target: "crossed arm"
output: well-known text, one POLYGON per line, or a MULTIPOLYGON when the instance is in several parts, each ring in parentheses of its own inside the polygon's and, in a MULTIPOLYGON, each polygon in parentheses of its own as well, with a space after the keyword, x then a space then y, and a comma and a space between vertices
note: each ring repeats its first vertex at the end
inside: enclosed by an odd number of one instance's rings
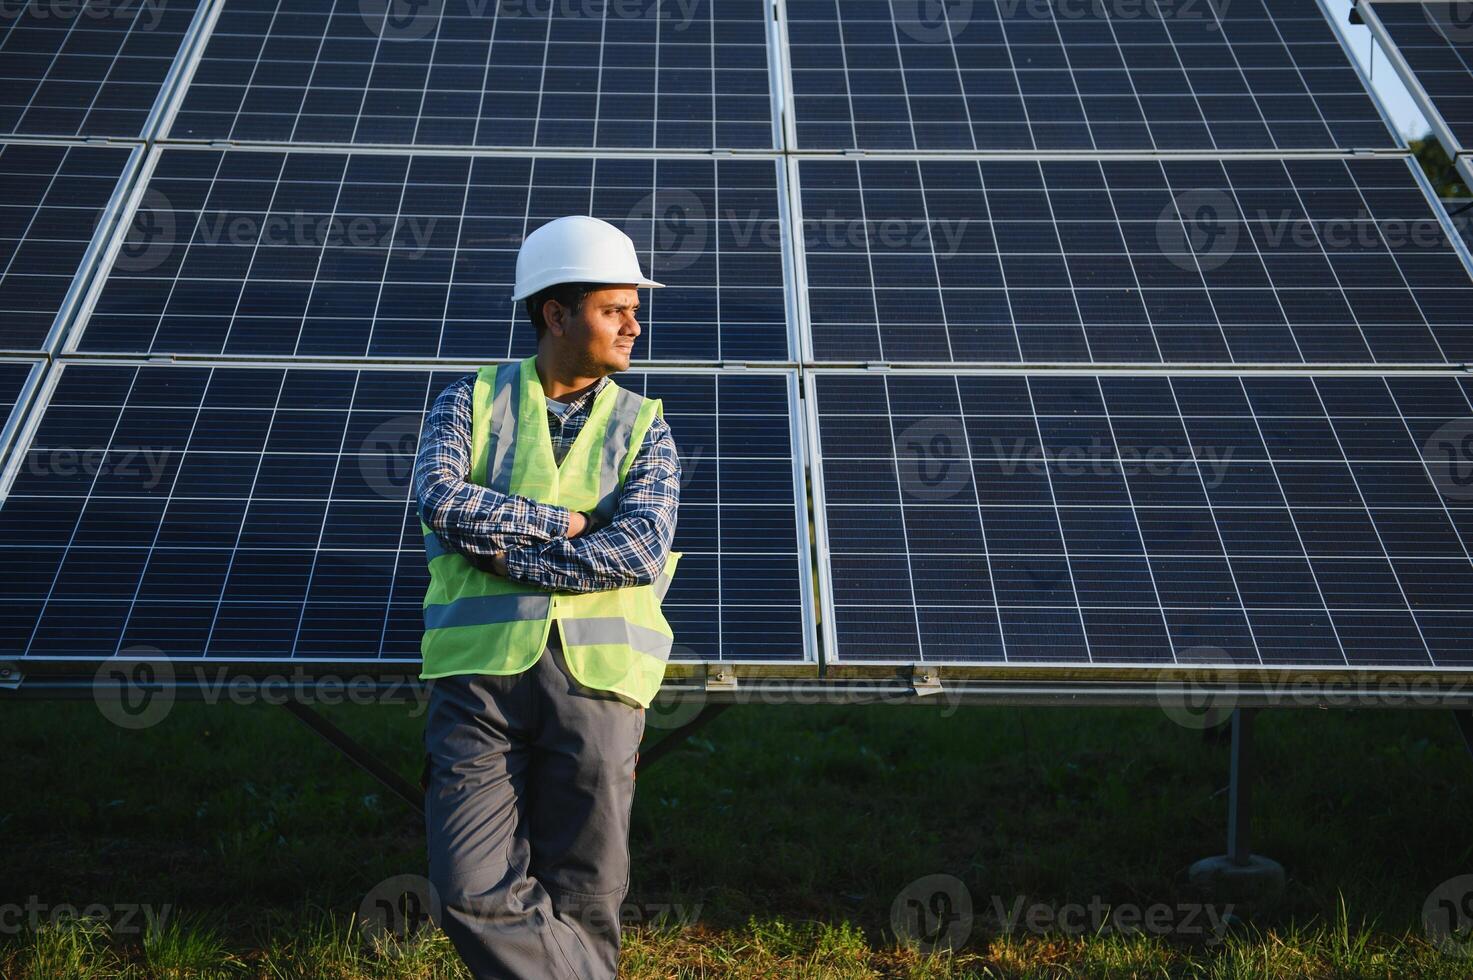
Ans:
POLYGON ((653 582, 661 572, 673 541, 681 471, 673 436, 663 418, 655 417, 620 490, 614 515, 606 524, 588 528, 583 515, 523 496, 504 493, 469 482, 472 383, 463 378, 446 388, 436 399, 422 429, 414 477, 420 516, 447 546, 483 570, 556 591, 591 592, 653 582))

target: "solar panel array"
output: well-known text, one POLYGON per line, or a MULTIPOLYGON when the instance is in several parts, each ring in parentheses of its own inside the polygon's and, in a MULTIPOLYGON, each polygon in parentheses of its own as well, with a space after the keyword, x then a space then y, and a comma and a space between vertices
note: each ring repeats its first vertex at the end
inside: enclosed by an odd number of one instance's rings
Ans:
POLYGON ((284 6, 276 0, 231 0, 223 9, 168 135, 183 139, 484 147, 703 149, 721 147, 774 149, 772 94, 769 81, 767 5, 761 0, 686 0, 678 5, 654 0, 622 0, 616 3, 526 3, 521 0, 431 0, 404 12, 387 0, 300 0, 284 6))
POLYGON ((1455 363, 1473 359, 1473 282, 1406 161, 1398 159, 1171 159, 1075 161, 803 160, 798 164, 813 354, 819 361, 1228 363, 1403 362, 1455 363))
POLYGON ((1389 50, 1391 60, 1440 137, 1447 143, 1450 154, 1473 152, 1473 17, 1461 0, 1432 0, 1428 2, 1380 2, 1361 5, 1362 14, 1389 50))
MULTIPOLYGON (((89 660, 142 648, 180 659, 417 663, 427 571, 411 477, 416 441, 428 405, 461 371, 72 363, 59 370, 45 410, 24 451, 15 456, 10 491, 0 515, 0 647, 33 658, 89 660)), ((666 418, 679 435, 684 473, 677 549, 685 552, 663 606, 680 640, 672 658, 692 661, 719 651, 732 660, 784 660, 806 649, 799 551, 782 543, 796 540, 801 503, 794 494, 795 376, 782 370, 724 375, 709 371, 622 375, 619 384, 667 402, 666 418)))
POLYGON ((787 33, 792 71, 796 147, 807 149, 853 148, 895 150, 1269 150, 1389 148, 1393 137, 1315 0, 1094 3, 1059 0, 980 0, 959 4, 894 4, 886 0, 787 0, 787 33))
POLYGON ((168 80, 201 7, 199 0, 71 0, 59 3, 40 0, 8 0, 0 20, 0 133, 64 137, 140 137, 148 135, 168 80))
POLYGON ((791 360, 782 239, 754 234, 750 225, 777 228, 782 195, 777 160, 765 159, 539 157, 168 149, 157 160, 135 219, 136 253, 113 266, 75 348, 80 352, 179 353, 216 355, 471 359, 523 357, 535 352, 535 338, 512 294, 517 249, 526 232, 559 213, 584 212, 613 220, 630 234, 655 280, 667 285, 641 301, 643 328, 637 357, 656 361, 791 360))
MULTIPOLYGON (((587 212, 625 229, 658 288, 642 293, 636 364, 618 383, 662 400, 682 457, 681 564, 665 602, 679 665, 718 661, 794 676, 923 664, 981 673, 1045 666, 1059 682, 1167 666, 1469 672, 1470 480, 1473 271, 1318 0, 1184 4, 990 0, 944 5, 838 0, 601 0, 580 4, 203 0, 185 20, 161 74, 135 22, 115 63, 0 57, 0 77, 47 78, 23 107, 28 126, 65 102, 51 81, 92 79, 93 96, 59 141, 0 144, 4 217, 4 351, 45 356, 45 368, 0 363, 0 386, 19 378, 0 504, 0 649, 35 666, 79 670, 105 656, 142 651, 238 669, 375 664, 386 673, 417 673, 426 565, 409 475, 427 404, 473 366, 531 355, 535 334, 510 296, 520 241, 553 216, 587 212), (117 146, 85 146, 80 138, 124 102, 136 112, 117 146)), ((88 42, 79 20, 56 49, 80 55, 88 42)))
POLYGON ((828 549, 834 617, 828 626, 840 662, 1184 664, 1468 667, 1473 579, 1473 481, 1459 442, 1473 433, 1473 383, 1464 378, 1357 375, 1199 375, 875 374, 817 371, 810 374, 815 394, 815 460, 825 502, 820 545, 828 549))

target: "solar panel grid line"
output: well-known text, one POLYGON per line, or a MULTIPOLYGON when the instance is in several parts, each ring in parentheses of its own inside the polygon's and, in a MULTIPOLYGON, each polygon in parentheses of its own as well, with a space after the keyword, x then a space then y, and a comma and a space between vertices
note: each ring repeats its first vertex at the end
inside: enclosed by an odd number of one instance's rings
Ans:
POLYGON ((647 268, 670 287, 651 298, 637 355, 661 363, 759 362, 796 364, 797 298, 784 285, 794 273, 787 175, 777 155, 696 159, 645 154, 515 153, 155 145, 144 164, 137 191, 102 257, 103 274, 87 294, 79 326, 62 349, 91 356, 147 352, 213 356, 328 356, 335 360, 430 360, 468 356, 470 344, 488 343, 487 356, 511 356, 524 340, 517 306, 506 299, 505 314, 490 313, 510 292, 515 243, 547 217, 583 206, 632 233, 647 268), (382 299, 388 283, 425 297, 412 307, 398 294, 388 314, 353 291, 371 286, 382 299), (364 196, 377 185, 382 203, 395 196, 394 212, 364 196), (224 292, 201 288, 213 276, 224 292), (414 214, 402 203, 415 191, 414 214), (175 300, 180 279, 190 288, 175 300), (425 316, 428 302, 442 315, 425 316), (352 204, 339 207, 351 187, 352 204), (265 288, 278 276, 280 291, 265 288), (219 305, 228 294, 235 309, 219 305))
POLYGON ((1092 19, 1074 10, 1066 21, 1052 3, 1042 15, 1034 5, 979 3, 937 17, 881 4, 848 4, 840 17, 830 2, 781 0, 789 88, 794 94, 786 131, 789 150, 838 150, 853 147, 879 154, 976 150, 1027 154, 1067 148, 1125 152, 1392 151, 1405 147, 1383 105, 1375 98, 1323 0, 1271 0, 1246 15, 1213 7, 1188 21, 1150 5, 1127 12, 1094 8, 1092 19), (1068 79, 1067 87, 1040 83, 1047 71, 1068 79), (869 52, 858 68, 847 49, 869 52), (1016 48, 1027 54, 1028 67, 1020 69, 1016 48), (909 87, 912 74, 923 85, 920 94, 909 87), (925 112, 924 134, 919 129, 916 111, 925 112), (856 96, 856 74, 862 75, 863 94, 856 96), (1154 45, 1170 60, 1146 53, 1154 45), (1232 59, 1224 65, 1219 47, 1232 59), (1167 73, 1181 77, 1167 85, 1167 73))
POLYGON ((0 34, 0 93, 0 132, 7 137, 150 139, 155 133, 177 83, 182 59, 198 36, 212 0, 186 0, 170 5, 97 0, 30 17, 28 0, 6 19, 10 23, 0 34), (48 20, 71 17, 66 28, 53 28, 48 20), (127 17, 128 25, 120 31, 110 23, 127 17), (105 50, 113 38, 117 38, 114 51, 105 50))
MULTIPOLYGON (((1465 144, 1442 113, 1436 101, 1425 87, 1422 79, 1409 62, 1407 55, 1377 11, 1382 4, 1355 0, 1355 8, 1375 38, 1382 53, 1404 85, 1437 139, 1453 158, 1473 148, 1465 144)), ((1416 3, 1397 3, 1397 7, 1424 13, 1431 7, 1448 5, 1416 3)), ((1469 68, 1469 81, 1473 84, 1473 68, 1469 68)))
MULTIPOLYGON (((29 664, 65 664, 127 653, 151 634, 171 658, 239 666, 355 662, 412 667, 418 660, 417 624, 425 574, 417 510, 394 462, 421 427, 424 408, 450 382, 478 364, 360 368, 330 363, 185 365, 65 358, 52 373, 5 472, 0 510, 0 628, 29 664), (120 475, 141 439, 174 455, 151 474, 120 475), (243 652, 244 616, 256 608, 275 625, 262 628, 255 654, 243 652), (102 454, 89 474, 54 459, 70 445, 74 455, 102 454), (347 638, 336 648, 324 628, 341 628, 347 638), (364 658, 364 644, 377 644, 378 656, 364 658)), ((817 662, 811 589, 812 571, 803 485, 804 457, 796 370, 660 368, 619 376, 626 388, 663 395, 685 462, 682 513, 687 527, 674 544, 686 554, 665 608, 677 631, 675 677, 702 662, 732 663, 753 675, 810 675, 817 662), (726 497, 736 487, 755 499, 726 497)))
MULTIPOLYGON (((1377 665, 1361 656, 1361 663, 1351 663, 1351 658, 1346 652, 1345 641, 1340 640, 1339 623, 1335 623, 1335 612, 1344 613, 1349 616, 1358 611, 1344 602, 1342 597, 1333 607, 1326 599, 1314 560, 1317 556, 1323 558, 1323 545, 1317 550, 1312 550, 1304 544, 1304 537, 1299 529, 1298 518, 1293 511, 1293 505, 1282 502, 1290 500, 1280 478, 1279 468, 1285 462, 1271 454, 1264 454, 1267 462, 1274 474, 1274 484, 1279 488, 1279 493, 1282 503, 1290 515, 1290 522, 1296 542, 1299 542, 1299 551, 1302 555, 1314 588, 1314 593, 1318 598, 1318 612, 1326 614, 1332 626, 1333 638, 1341 666, 1354 669, 1362 669, 1377 665)), ((820 554, 835 555, 829 546, 831 535, 828 524, 829 512, 834 505, 823 487, 823 480, 825 480, 825 458, 834 456, 834 449, 823 448, 819 417, 824 408, 817 389, 810 385, 810 406, 807 421, 809 425, 810 458, 812 458, 813 476, 813 495, 815 495, 815 522, 820 554)), ((1380 534, 1380 528, 1376 525, 1376 548, 1386 567, 1390 570, 1402 608, 1407 615, 1407 622, 1414 622, 1423 650, 1430 650, 1432 646, 1422 632, 1421 619, 1406 592, 1401 577, 1405 573, 1395 565, 1397 560, 1408 560, 1406 556, 1393 556, 1391 548, 1387 547, 1380 534)), ((834 633, 834 623, 838 621, 834 611, 835 596, 832 561, 823 566, 820 582, 820 600, 823 604, 823 622, 825 622, 825 644, 826 656, 832 662, 835 658, 832 652, 838 649, 834 633)), ((843 370, 829 370, 829 368, 817 368, 806 372, 810 379, 820 379, 824 376, 871 377, 880 385, 892 385, 907 376, 914 378, 919 371, 888 371, 866 375, 863 371, 843 370)), ((1469 562, 1469 545, 1456 535, 1452 535, 1451 530, 1455 520, 1445 501, 1439 498, 1438 506, 1446 520, 1446 535, 1455 544, 1451 553, 1458 557, 1446 568, 1451 572, 1455 566, 1463 568, 1463 578, 1467 579, 1469 562)), ((1060 554, 1071 572, 1075 560, 1083 558, 1088 560, 1101 561, 1106 558, 1097 547, 1080 557, 1072 552, 1061 522, 1061 545, 1056 553, 1060 554)), ((1136 521, 1137 538, 1144 545, 1138 553, 1126 553, 1114 557, 1131 557, 1131 559, 1145 560, 1147 569, 1151 569, 1162 556, 1145 547, 1145 536, 1142 536, 1143 522, 1136 521)), ((1360 479, 1354 475, 1354 466, 1348 463, 1342 463, 1346 468, 1346 473, 1352 477, 1352 485, 1358 498, 1360 510, 1364 513, 1373 513, 1373 510, 1388 511, 1388 507, 1373 508, 1360 485, 1360 479)), ((1233 562, 1239 560, 1248 561, 1255 558, 1241 549, 1227 547, 1226 541, 1218 530, 1218 539, 1221 548, 1220 555, 1226 557, 1227 570, 1233 569, 1233 562)), ((1424 373, 1399 376, 1399 382, 1413 382, 1419 385, 1431 382, 1450 382, 1456 386, 1458 381, 1448 374, 1436 374, 1424 373)), ((1251 636, 1254 627, 1253 604, 1243 601, 1242 592, 1236 586, 1236 573, 1234 573, 1234 589, 1237 593, 1237 609, 1242 610, 1242 619, 1251 636)), ((1172 379, 1174 408, 1174 412, 1180 420, 1185 420, 1190 416, 1181 409, 1180 402, 1175 401, 1175 388, 1177 388, 1177 379, 1190 379, 1194 377, 1212 377, 1207 374, 1197 374, 1193 376, 1178 373, 1162 371, 1161 375, 1172 379)), ((981 555, 987 560, 989 589, 1000 579, 994 578, 991 562, 994 556, 987 539, 989 535, 984 531, 980 544, 981 555)), ((1467 379, 1464 379, 1463 388, 1458 389, 1458 411, 1461 421, 1466 422, 1473 407, 1467 398, 1467 379)), ((917 656, 891 658, 865 655, 862 660, 866 663, 885 663, 918 662, 922 658, 917 656)), ((1279 372, 1281 373, 1265 373, 1264 377, 1302 377, 1309 377, 1317 387, 1319 377, 1336 377, 1332 374, 1320 372, 1309 374, 1296 374, 1279 372)), ((1426 457, 1417 457, 1421 459, 1418 464, 1427 480, 1427 485, 1441 487, 1446 485, 1446 480, 1439 482, 1427 465, 1426 457)), ((961 377, 970 376, 993 377, 1006 377, 1006 374, 994 373, 987 371, 963 371, 957 370, 950 374, 954 382, 961 377)), ((1395 415, 1411 442, 1417 442, 1407 414, 1398 407, 1395 415)), ((997 636, 996 643, 1002 653, 1002 661, 1010 664, 1015 663, 1008 655, 1008 639, 1004 628, 997 636)), ((1339 433, 1336 429, 1336 447, 1339 447, 1339 454, 1347 461, 1364 460, 1365 456, 1364 452, 1348 452, 1339 440, 1339 433)), ((1268 438, 1262 430, 1261 420, 1264 416, 1254 407, 1248 414, 1255 419, 1255 429, 1262 444, 1268 445, 1268 438)), ((1156 601, 1156 608, 1166 623, 1170 623, 1171 619, 1166 607, 1159 600, 1159 593, 1156 589, 1155 580, 1152 575, 1152 591, 1156 601)), ((966 452, 966 465, 970 471, 975 468, 975 459, 972 455, 967 436, 963 435, 957 440, 966 452)), ((1091 380, 1098 386, 1104 382, 1109 382, 1111 377, 1100 374, 1087 374, 1082 371, 1070 371, 1077 376, 1083 376, 1091 380)), ((969 477, 972 481, 972 491, 975 495, 975 507, 981 520, 981 504, 982 496, 975 480, 977 476, 973 473, 969 477)), ((1326 419, 1332 414, 1324 401, 1324 394, 1315 387, 1318 409, 1326 419)), ((1229 380, 1237 380, 1241 386, 1257 383, 1253 376, 1231 376, 1231 374, 1219 374, 1229 380)), ((1030 390, 1030 404, 1024 411, 1031 419, 1036 427, 1041 416, 1031 399, 1030 390)), ((1346 371, 1338 375, 1344 379, 1364 380, 1367 376, 1359 371, 1346 371)), ((1384 377, 1374 377, 1370 380, 1379 380, 1386 389, 1386 393, 1394 402, 1396 397, 1392 392, 1391 383, 1384 377)), ((1045 383, 1056 374, 1027 373, 1031 384, 1040 378, 1045 383)), ((1273 666, 1258 650, 1258 642, 1254 637, 1254 649, 1260 666, 1273 666)), ((1142 505, 1128 498, 1128 510, 1137 514, 1142 513, 1142 505)), ((1208 497, 1207 509, 1214 513, 1224 506, 1208 497)), ((887 402, 885 402, 885 416, 898 421, 890 404, 887 392, 887 402)), ((943 660, 925 659, 926 663, 944 663, 951 673, 954 666, 952 660, 943 660)), ((1372 616, 1381 608, 1374 605, 1359 611, 1366 616, 1372 616)), ((1002 600, 993 600, 997 602, 990 610, 997 616, 1002 615, 1002 600)), ((1170 642, 1174 638, 1169 625, 1161 635, 1162 640, 1170 642)), ((1255 556, 1261 559, 1277 559, 1278 553, 1270 548, 1264 556, 1255 556)), ((969 603, 962 606, 952 606, 953 614, 963 609, 975 609, 975 603, 969 603)), ((1078 657, 1067 657, 1076 666, 1086 665, 1087 661, 1078 657)), ((1469 664, 1466 659, 1466 654, 1459 654, 1464 657, 1460 664, 1450 669, 1466 669, 1469 664)), ((948 375, 938 371, 927 371, 927 374, 945 380, 948 375)), ((1257 612, 1259 616, 1268 616, 1264 611, 1266 605, 1259 600, 1257 612)), ((1105 416, 1109 422, 1112 416, 1120 417, 1109 409, 1107 398, 1105 416)), ((1281 634, 1277 639, 1280 655, 1277 659, 1282 660, 1283 642, 1281 634)), ((1112 423, 1108 430, 1115 445, 1120 445, 1114 434, 1112 423)), ((899 452, 891 451, 894 457, 893 463, 900 464, 899 452)), ((945 554, 935 554, 934 559, 940 561, 947 561, 945 554)), ((841 650, 837 657, 838 663, 845 663, 846 659, 841 650)), ((1173 651, 1173 663, 1183 663, 1182 659, 1173 651)), ((1176 602, 1178 616, 1183 615, 1180 601, 1176 602)), ((1121 607, 1122 610, 1132 610, 1139 613, 1139 606, 1134 607, 1121 607)), ((1312 419, 1315 411, 1311 409, 1304 419, 1312 419)), ((1055 515, 1062 513, 1062 508, 1055 504, 1055 515)), ((1122 478, 1119 482, 1128 487, 1130 480, 1122 478)), ((1423 581, 1423 601, 1426 601, 1426 585, 1423 581)), ((1200 463, 1193 461, 1193 467, 1199 470, 1200 480, 1200 463)), ((900 528, 906 528, 906 520, 900 519, 900 528)), ((934 612, 944 612, 943 607, 935 606, 934 612)), ((893 446, 894 433, 892 431, 888 439, 893 446)), ((906 545, 907 561, 909 560, 910 545, 906 545)), ((1441 608, 1449 607, 1445 596, 1441 608)), ((963 509, 972 510, 965 501, 963 501, 963 509)), ((919 606, 912 600, 912 607, 918 612, 919 606)), ((1043 436, 1038 429, 1038 437, 1042 446, 1043 436)), ((1377 411, 1376 416, 1385 416, 1385 411, 1377 411)), ((1295 460, 1299 464, 1306 464, 1308 460, 1295 460)), ((1345 511, 1355 511, 1356 507, 1346 507, 1345 511)), ((848 398, 854 398, 854 392, 847 392, 848 398)), ((854 473, 850 473, 850 479, 859 479, 854 473)), ((1093 607, 1104 607, 1097 600, 1093 607)), ((1376 551, 1371 551, 1370 557, 1376 557, 1376 551)), ((868 505, 875 505, 876 501, 871 499, 868 505)), ((1196 656, 1203 656, 1202 651, 1198 650, 1196 656)), ((1416 513, 1415 507, 1406 513, 1416 513)), ((1314 607, 1306 607, 1311 612, 1315 612, 1314 607)), ((916 625, 920 620, 913 620, 912 626, 916 625)), ((1429 424, 1430 420, 1417 420, 1429 424)), ((854 659, 848 659, 848 663, 854 663, 854 659)), ((915 587, 912 580, 912 595, 915 587)), ((1346 394, 1341 393, 1342 402, 1346 394)), ((1466 520, 1467 514, 1465 510, 1463 516, 1466 520)), ((1364 651, 1364 637, 1361 646, 1364 651)), ((1232 666, 1242 666, 1242 662, 1232 666)), ((1164 557, 1171 557, 1168 552, 1164 557)), ((1353 418, 1344 421, 1355 421, 1353 418)), ((1255 510, 1251 506, 1248 511, 1255 510)), ((1154 666, 1162 666, 1159 662, 1154 666)), ((960 396, 959 388, 956 394, 960 396)), ((1203 479, 1203 486, 1207 485, 1203 479)), ((1442 648, 1447 644, 1442 643, 1442 648)), ((877 560, 873 556, 871 560, 877 560)), ((1430 616, 1434 613, 1426 613, 1430 616)), ((1218 654, 1224 653, 1220 650, 1218 654)), ((1434 665, 1440 667, 1445 665, 1434 665)), ((985 527, 985 522, 981 524, 985 527)))
POLYGON ((764 4, 755 1, 681 4, 678 21, 655 0, 645 0, 642 10, 608 3, 597 9, 522 8, 497 2, 488 15, 481 0, 444 0, 442 14, 418 10, 407 25, 384 22, 368 9, 328 0, 283 15, 274 7, 269 16, 244 0, 227 0, 190 75, 190 85, 164 131, 168 139, 274 145, 558 148, 639 148, 681 154, 721 149, 771 151, 781 149, 781 94, 773 79, 778 58, 764 4), (257 51, 249 70, 235 49, 257 51), (514 103, 534 101, 530 116, 514 103))
POLYGON ((1445 366, 1473 361, 1473 335, 1463 310, 1473 298, 1473 267, 1411 158, 1287 155, 1253 161, 1207 155, 1184 157, 1043 156, 1027 161, 992 154, 866 158, 805 157, 788 162, 796 212, 793 219, 805 361, 818 363, 1129 364, 1160 360, 1184 366, 1365 363, 1389 366, 1445 366), (1014 300, 1040 301, 1047 286, 1070 311, 1016 310, 1014 300), (1276 309, 1268 321, 1249 316, 1249 296, 1276 309), (1020 285, 1009 278, 1014 266, 1041 280, 1020 285), (856 305, 855 289, 865 290, 869 306, 856 305), (950 307, 964 314, 958 325, 948 320, 950 307), (884 204, 880 215, 867 210, 871 200, 884 204), (937 273, 944 252, 948 276, 937 273))
POLYGON ((70 143, 53 140, 0 140, 0 176, 7 185, 0 199, 0 354, 50 353, 59 349, 95 273, 97 260, 108 236, 117 228, 142 157, 141 147, 70 143))

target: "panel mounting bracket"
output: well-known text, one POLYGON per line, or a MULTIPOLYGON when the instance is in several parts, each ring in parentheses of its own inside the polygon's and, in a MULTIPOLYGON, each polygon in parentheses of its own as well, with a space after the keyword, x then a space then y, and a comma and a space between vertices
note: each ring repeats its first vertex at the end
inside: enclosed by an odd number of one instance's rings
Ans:
POLYGON ((887 372, 892 370, 890 363, 882 361, 868 361, 864 363, 865 369, 870 371, 887 372))
POLYGON ((18 689, 23 679, 23 675, 17 664, 13 662, 0 662, 0 689, 13 690, 18 689))
POLYGON ((908 679, 914 696, 920 697, 938 694, 942 692, 939 669, 931 665, 921 665, 917 664, 909 666, 908 673, 908 679))
POLYGON ((729 665, 717 664, 706 664, 705 668, 704 685, 707 691, 717 690, 726 691, 735 691, 738 685, 737 677, 734 671, 729 665))

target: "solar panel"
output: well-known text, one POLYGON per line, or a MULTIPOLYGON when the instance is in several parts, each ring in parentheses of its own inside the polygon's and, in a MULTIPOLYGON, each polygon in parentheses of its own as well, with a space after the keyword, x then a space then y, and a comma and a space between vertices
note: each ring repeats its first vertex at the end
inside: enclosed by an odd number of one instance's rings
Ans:
POLYGON ((641 293, 642 330, 634 357, 650 361, 791 360, 780 214, 786 200, 776 159, 520 157, 390 153, 168 149, 159 156, 133 223, 134 256, 110 266, 77 345, 80 351, 266 356, 489 359, 533 354, 536 338, 522 305, 510 302, 517 251, 525 234, 558 214, 585 212, 612 221, 630 234, 650 275, 666 287, 641 293))
POLYGON ((811 357, 827 362, 1226 363, 1459 363, 1473 359, 1473 284, 1410 164, 1402 159, 1292 159, 846 160, 806 158, 796 164, 811 357))
POLYGON ((804 149, 943 150, 1274 150, 1388 148, 1398 145, 1316 0, 1241 0, 1183 3, 1149 0, 1127 4, 1084 3, 1073 0, 980 0, 959 4, 892 4, 887 0, 785 0, 794 114, 790 145, 804 149))
POLYGON ((78 2, 47 3, 42 0, 9 0, 0 19, 0 133, 64 137, 103 137, 136 138, 148 135, 167 91, 169 77, 198 12, 199 0, 82 0, 78 2))
MULTIPOLYGON (((132 648, 154 648, 175 659, 262 664, 365 661, 417 665, 427 570, 410 475, 424 410, 436 394, 467 370, 152 365, 62 362, 44 409, 13 455, 8 494, 0 508, 0 648, 32 661, 93 660, 132 648)), ((682 455, 681 508, 674 548, 685 553, 662 607, 677 635, 674 659, 811 663, 807 526, 794 475, 803 471, 796 419, 796 375, 780 370, 716 371, 621 373, 617 383, 663 400, 682 455)))
POLYGON ((226 0, 168 134, 173 138, 355 144, 680 149, 775 148, 766 4, 760 0, 590 0, 580 3, 525 3, 520 0, 430 0, 404 11, 385 0, 298 0, 284 7, 275 0, 226 0))
POLYGON ((1412 3, 1389 2, 1359 5, 1364 19, 1381 40, 1390 60, 1440 137, 1446 142, 1451 153, 1473 149, 1473 19, 1464 0, 1412 3))
POLYGON ((814 487, 823 591, 826 657, 841 663, 916 662, 979 665, 1174 665, 1449 668, 1473 665, 1468 597, 1473 586, 1473 468, 1466 449, 1473 427, 1473 382, 1457 375, 1163 375, 814 371, 808 375, 814 487))
POLYGON ((0 359, 0 460, 4 459, 14 434, 20 423, 20 418, 40 380, 44 362, 36 359, 0 359))
POLYGON ((87 277, 97 248, 94 243, 115 219, 137 150, 122 146, 71 146, 38 142, 0 142, 0 350, 45 352, 55 346, 87 277))

